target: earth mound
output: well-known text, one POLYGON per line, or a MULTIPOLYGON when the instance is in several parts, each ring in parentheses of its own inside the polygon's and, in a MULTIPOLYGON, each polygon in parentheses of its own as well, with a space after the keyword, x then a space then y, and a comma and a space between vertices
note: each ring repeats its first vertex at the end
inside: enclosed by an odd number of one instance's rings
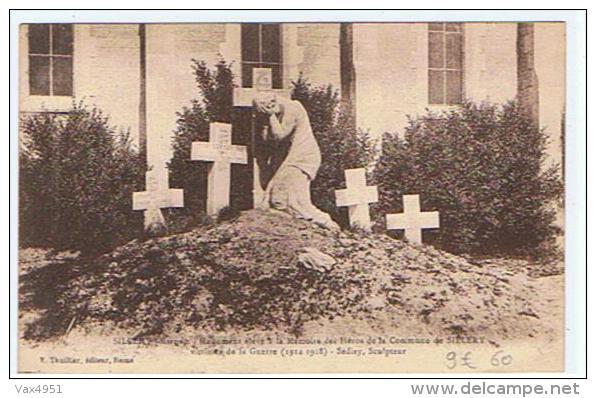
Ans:
POLYGON ((23 337, 37 341, 66 333, 75 326, 110 325, 132 331, 135 336, 172 335, 185 330, 219 331, 238 330, 277 331, 299 335, 308 334, 312 323, 327 324, 342 320, 354 325, 363 324, 373 330, 388 332, 406 327, 411 334, 427 332, 433 335, 467 335, 476 334, 505 338, 540 333, 539 314, 534 304, 536 295, 527 272, 520 272, 495 261, 476 262, 426 246, 407 243, 386 236, 353 232, 332 232, 280 214, 254 210, 241 213, 236 219, 176 235, 142 241, 134 240, 112 252, 92 260, 70 258, 30 271, 21 277, 21 307, 39 311, 41 316, 28 324, 23 337), (305 249, 331 256, 333 260, 326 269, 311 266, 301 258, 305 249))

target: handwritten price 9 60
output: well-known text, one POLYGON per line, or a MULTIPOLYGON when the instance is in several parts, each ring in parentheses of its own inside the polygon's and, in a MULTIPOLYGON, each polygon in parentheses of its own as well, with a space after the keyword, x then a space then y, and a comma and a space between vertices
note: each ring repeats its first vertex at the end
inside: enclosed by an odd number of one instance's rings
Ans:
MULTIPOLYGON (((463 353, 458 353, 454 351, 451 351, 446 354, 446 364, 447 368, 451 369, 455 369, 457 367, 464 367, 472 369, 476 369, 477 367, 474 361, 473 357, 473 353, 470 351, 463 353)), ((499 350, 492 355, 489 362, 491 366, 496 367, 506 367, 512 364, 514 358, 510 355, 501 350, 499 350)))

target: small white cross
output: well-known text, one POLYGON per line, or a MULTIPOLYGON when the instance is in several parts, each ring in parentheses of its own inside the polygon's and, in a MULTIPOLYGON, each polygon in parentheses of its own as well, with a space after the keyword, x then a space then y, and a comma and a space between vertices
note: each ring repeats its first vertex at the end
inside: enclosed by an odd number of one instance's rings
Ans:
POLYGON ((404 212, 400 214, 386 214, 386 221, 387 229, 391 230, 396 229, 401 229, 405 230, 405 236, 409 242, 422 243, 422 229, 435 228, 439 228, 439 212, 435 211, 429 212, 421 212, 420 209, 419 195, 403 195, 404 212))
POLYGON ((217 214, 220 209, 230 204, 231 164, 247 164, 247 150, 246 146, 232 145, 231 125, 224 123, 210 123, 209 142, 193 142, 191 148, 191 160, 213 162, 209 170, 207 196, 207 213, 211 215, 217 214))
POLYGON ((369 204, 374 203, 378 201, 378 192, 376 186, 366 186, 366 170, 363 168, 345 170, 346 189, 335 190, 336 200, 336 205, 339 207, 348 206, 350 226, 358 226, 366 229, 370 229, 371 223, 369 211, 369 204))
POLYGON ((145 181, 146 191, 133 193, 133 210, 145 210, 145 229, 154 223, 165 225, 165 221, 161 212, 162 208, 184 207, 183 189, 169 189, 167 168, 159 168, 146 172, 145 181))

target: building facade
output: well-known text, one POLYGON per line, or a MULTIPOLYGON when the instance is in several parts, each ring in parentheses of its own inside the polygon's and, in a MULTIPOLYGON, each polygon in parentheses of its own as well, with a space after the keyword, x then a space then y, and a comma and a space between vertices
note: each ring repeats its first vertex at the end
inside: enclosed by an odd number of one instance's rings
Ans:
MULTIPOLYGON (((314 85, 330 84, 339 89, 341 85, 340 50, 340 23, 292 24, 128 24, 22 25, 20 33, 20 110, 22 114, 34 112, 67 112, 74 100, 97 106, 108 116, 112 125, 129 130, 136 141, 146 135, 148 163, 156 168, 162 166, 170 159, 170 139, 176 125, 176 113, 198 95, 190 60, 202 60, 212 65, 222 58, 231 63, 238 86, 252 87, 252 67, 271 67, 274 88, 289 88, 301 73, 314 85)), ((352 27, 356 124, 376 136, 386 132, 402 133, 409 115, 417 115, 428 109, 439 111, 456 105, 465 99, 502 103, 515 97, 517 92, 517 23, 354 23, 352 27)), ((539 86, 539 123, 551 136, 548 152, 550 161, 560 163, 562 158, 561 132, 565 100, 565 28, 563 23, 534 23, 534 64, 539 86)))

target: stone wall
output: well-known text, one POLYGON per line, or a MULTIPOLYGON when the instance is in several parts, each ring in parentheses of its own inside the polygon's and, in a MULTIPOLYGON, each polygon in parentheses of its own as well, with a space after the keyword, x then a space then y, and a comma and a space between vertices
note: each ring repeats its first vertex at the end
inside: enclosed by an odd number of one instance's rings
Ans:
POLYGON ((565 46, 566 40, 564 23, 536 23, 535 28, 535 66, 539 84, 540 120, 541 127, 545 128, 551 138, 548 147, 549 160, 553 163, 562 163, 562 155, 561 126, 565 104, 566 89, 565 80, 565 46))
POLYGON ((354 47, 356 75, 357 125, 377 137, 384 132, 401 133, 406 122, 406 115, 412 115, 422 111, 427 104, 427 55, 426 24, 407 24, 354 24, 354 47))
POLYGON ((129 129, 136 139, 138 132, 139 81, 139 46, 138 25, 99 25, 77 24, 74 29, 73 72, 73 87, 74 97, 57 97, 29 96, 28 87, 27 25, 22 25, 20 43, 20 79, 21 93, 20 98, 21 112, 35 112, 46 111, 63 112, 69 110, 73 101, 82 101, 89 105, 96 105, 109 117, 111 124, 123 129, 129 129))
POLYGON ((288 52, 290 56, 288 64, 289 74, 292 79, 296 79, 301 71, 313 85, 325 85, 330 84, 339 90, 340 86, 340 65, 339 42, 339 24, 328 23, 326 24, 295 24, 287 25, 288 29, 283 31, 290 35, 295 31, 295 41, 288 43, 288 52), (300 56, 291 57, 291 53, 296 53, 300 56))
MULTIPOLYGON (((427 108, 438 111, 448 107, 428 104, 428 32, 426 23, 397 23, 367 24, 354 24, 354 51, 356 74, 357 124, 377 137, 386 131, 402 134, 407 121, 407 115, 419 115, 427 108)), ((233 72, 240 79, 240 24, 148 24, 146 29, 147 47, 147 128, 150 164, 163 164, 170 158, 170 136, 175 127, 176 113, 198 95, 191 67, 191 58, 203 60, 212 65, 222 57, 233 64, 233 72)), ((74 100, 96 105, 109 116, 112 124, 131 131, 134 140, 138 139, 139 78, 139 45, 138 24, 99 25, 75 24, 74 67, 74 100)), ((516 23, 466 23, 464 27, 464 92, 466 97, 476 101, 504 102, 516 96, 516 23)), ((282 40, 284 64, 284 84, 288 89, 301 72, 315 85, 331 84, 340 90, 339 24, 331 23, 312 24, 292 23, 282 26, 282 40)), ((552 136, 548 154, 554 162, 561 160, 561 117, 564 105, 565 38, 564 23, 537 24, 535 30, 535 61, 540 87, 540 123, 552 136)), ((21 112, 64 111, 71 107, 72 97, 36 97, 28 95, 27 54, 27 26, 21 27, 20 56, 21 112)))
MULTIPOLYGON (((428 101, 428 32, 426 23, 404 23, 402 24, 356 24, 354 29, 355 35, 355 46, 357 89, 357 122, 360 127, 369 130, 373 136, 378 136, 384 132, 402 134, 407 122, 407 115, 415 116, 424 112, 426 108, 436 111, 447 110, 450 106, 430 105, 428 101)), ((464 28, 464 96, 475 101, 503 102, 516 96, 515 24, 465 23, 464 28)))
POLYGON ((171 157, 170 139, 176 126, 176 113, 189 104, 191 99, 197 97, 197 88, 191 65, 192 59, 202 60, 212 65, 218 61, 220 52, 220 45, 226 41, 226 30, 224 24, 203 24, 199 25, 187 24, 155 25, 147 25, 146 31, 147 49, 147 114, 148 160, 151 165, 165 164, 171 157))

